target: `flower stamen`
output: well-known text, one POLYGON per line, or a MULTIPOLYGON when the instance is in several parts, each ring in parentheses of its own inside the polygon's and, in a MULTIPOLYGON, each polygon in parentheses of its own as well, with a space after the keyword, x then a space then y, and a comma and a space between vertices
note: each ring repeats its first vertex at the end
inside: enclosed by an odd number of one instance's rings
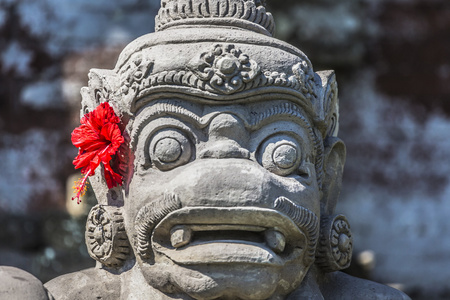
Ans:
POLYGON ((74 190, 75 196, 71 198, 73 199, 71 200, 77 199, 77 204, 79 204, 81 203, 81 199, 85 194, 87 190, 89 183, 89 181, 87 181, 88 177, 88 174, 84 175, 86 176, 80 178, 76 181, 73 183, 76 184, 72 187, 74 190))

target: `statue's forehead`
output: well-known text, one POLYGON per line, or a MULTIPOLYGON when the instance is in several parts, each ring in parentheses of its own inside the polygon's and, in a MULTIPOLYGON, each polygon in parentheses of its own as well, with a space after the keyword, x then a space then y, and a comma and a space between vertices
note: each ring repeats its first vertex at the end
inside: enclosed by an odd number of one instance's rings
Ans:
POLYGON ((177 116, 184 119, 186 118, 190 119, 196 123, 201 127, 207 126, 212 118, 220 114, 227 113, 235 115, 244 121, 246 127, 250 128, 257 127, 262 122, 266 121, 273 122, 282 119, 288 118, 292 122, 300 123, 312 127, 312 121, 310 116, 304 111, 302 107, 294 103, 288 101, 282 100, 261 101, 253 103, 235 104, 218 104, 214 105, 194 102, 177 99, 161 99, 145 106, 136 113, 132 127, 136 128, 138 124, 150 121, 157 118, 169 115, 177 116))
POLYGON ((206 128, 215 117, 221 114, 231 114, 240 119, 248 131, 254 131, 274 122, 282 121, 286 123, 290 123, 304 129, 304 131, 310 140, 313 141, 318 139, 314 132, 313 123, 310 116, 297 104, 285 100, 267 101, 261 101, 252 103, 242 104, 220 105, 221 104, 214 105, 198 103, 179 99, 161 99, 145 106, 138 111, 134 119, 129 125, 128 129, 131 137, 131 144, 135 146, 143 129, 151 122, 163 118, 162 122, 170 122, 165 118, 169 117, 189 122, 198 128, 206 128))
POLYGON ((169 30, 147 35, 131 43, 122 53, 114 70, 91 70, 88 88, 83 91, 83 110, 92 111, 102 100, 116 104, 115 108, 125 115, 133 117, 161 98, 179 98, 196 103, 201 102, 217 108, 223 105, 260 103, 264 101, 283 99, 299 105, 313 119, 323 136, 336 134, 337 122, 337 86, 332 72, 322 72, 314 73, 311 63, 301 51, 272 37, 226 27, 214 28, 202 27, 200 31, 182 27, 175 30, 169 30))

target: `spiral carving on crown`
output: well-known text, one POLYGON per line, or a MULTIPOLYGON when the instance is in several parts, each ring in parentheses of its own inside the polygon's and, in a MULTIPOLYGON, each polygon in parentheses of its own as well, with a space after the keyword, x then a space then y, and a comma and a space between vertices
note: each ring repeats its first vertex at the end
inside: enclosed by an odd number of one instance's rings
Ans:
POLYGON ((201 54, 199 58, 192 59, 188 65, 188 68, 200 79, 209 83, 212 91, 217 91, 226 94, 230 94, 239 91, 244 88, 244 84, 253 81, 260 73, 260 69, 257 63, 249 58, 249 57, 233 45, 221 45, 219 44, 214 46, 211 50, 201 54))
POLYGON ((272 14, 266 11, 264 5, 264 1, 258 0, 162 0, 160 9, 155 21, 155 30, 159 31, 176 24, 182 25, 191 23, 198 24, 204 23, 209 24, 214 24, 218 21, 227 19, 230 23, 232 19, 258 25, 265 29, 272 36, 275 26, 272 14))

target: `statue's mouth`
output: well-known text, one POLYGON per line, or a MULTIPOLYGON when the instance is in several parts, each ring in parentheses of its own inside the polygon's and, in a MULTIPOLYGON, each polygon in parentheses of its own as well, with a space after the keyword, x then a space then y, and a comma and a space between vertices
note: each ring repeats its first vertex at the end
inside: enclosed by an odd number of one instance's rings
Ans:
POLYGON ((275 210, 251 207, 228 208, 206 207, 187 207, 175 211, 166 216, 155 228, 152 237, 152 243, 155 251, 166 256, 176 263, 189 265, 198 264, 242 263, 259 264, 265 264, 275 266, 283 266, 288 262, 303 255, 308 242, 306 236, 292 220, 285 215, 275 210))

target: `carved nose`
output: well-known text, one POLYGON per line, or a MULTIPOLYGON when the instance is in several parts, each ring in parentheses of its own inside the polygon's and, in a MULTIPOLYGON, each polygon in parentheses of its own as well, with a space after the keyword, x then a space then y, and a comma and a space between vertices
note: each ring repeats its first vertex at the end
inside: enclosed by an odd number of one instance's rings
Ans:
POLYGON ((217 116, 212 120, 209 126, 209 139, 206 145, 206 148, 200 152, 200 158, 250 158, 250 152, 245 148, 248 142, 249 137, 244 124, 237 116, 226 113, 217 116))
POLYGON ((199 153, 200 158, 214 158, 218 159, 225 158, 242 158, 246 159, 250 158, 250 153, 248 150, 241 147, 238 144, 231 141, 219 141, 211 145, 199 153))

